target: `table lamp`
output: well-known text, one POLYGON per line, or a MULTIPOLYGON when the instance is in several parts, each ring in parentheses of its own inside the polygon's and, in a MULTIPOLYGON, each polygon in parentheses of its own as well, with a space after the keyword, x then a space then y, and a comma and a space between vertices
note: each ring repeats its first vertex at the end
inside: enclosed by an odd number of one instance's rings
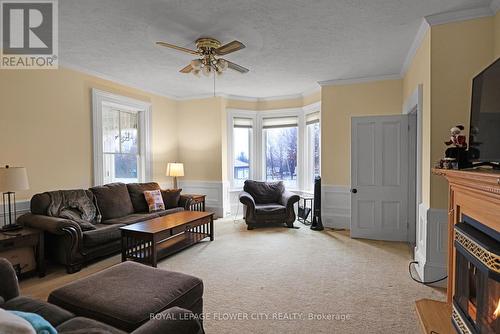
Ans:
POLYGON ((15 191, 28 190, 29 188, 27 173, 25 167, 10 167, 11 166, 0 167, 0 191, 2 192, 3 206, 3 213, 4 225, 0 230, 3 231, 9 231, 23 228, 16 223, 16 213, 17 215, 16 204, 15 191))
POLYGON ((183 163, 168 163, 167 167, 166 176, 169 176, 173 177, 173 185, 174 189, 178 189, 177 184, 177 177, 181 177, 184 176, 184 168, 183 163))

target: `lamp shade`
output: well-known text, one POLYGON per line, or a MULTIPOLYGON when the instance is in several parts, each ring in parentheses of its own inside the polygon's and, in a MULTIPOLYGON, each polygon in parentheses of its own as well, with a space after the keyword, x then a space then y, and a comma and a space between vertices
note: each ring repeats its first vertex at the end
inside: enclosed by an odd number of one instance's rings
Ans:
POLYGON ((184 168, 183 163, 168 163, 167 167, 166 176, 171 176, 175 177, 184 176, 184 168))
POLYGON ((0 192, 11 192, 24 190, 28 190, 29 188, 27 173, 26 168, 22 167, 10 167, 6 166, 0 168, 0 192))

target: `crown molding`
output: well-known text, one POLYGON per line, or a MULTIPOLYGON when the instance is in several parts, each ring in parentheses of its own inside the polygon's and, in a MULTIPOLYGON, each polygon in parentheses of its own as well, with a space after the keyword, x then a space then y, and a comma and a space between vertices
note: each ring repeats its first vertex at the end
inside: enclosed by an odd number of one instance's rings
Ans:
POLYGON ((388 74, 390 75, 385 75, 366 77, 352 78, 340 79, 336 79, 323 81, 319 81, 318 84, 322 87, 326 86, 339 85, 348 85, 355 84, 372 82, 376 81, 393 80, 401 79, 401 78, 400 74, 388 74))
POLYGON ((80 66, 64 62, 60 60, 59 63, 59 68, 64 68, 82 73, 88 75, 93 76, 105 80, 110 81, 116 84, 136 89, 146 93, 152 94, 164 97, 175 101, 179 99, 177 96, 169 95, 162 92, 144 88, 132 83, 124 81, 108 75, 95 71, 84 68, 80 66))
POLYGON ((455 22, 485 17, 489 17, 494 15, 494 10, 492 9, 493 1, 491 6, 486 7, 481 7, 463 10, 453 11, 441 13, 425 16, 425 20, 427 21, 430 26, 440 25, 455 22))
POLYGON ((414 58, 426 34, 430 28, 429 23, 424 19, 422 19, 420 26, 414 39, 407 54, 400 73, 400 77, 404 77, 414 58))
POLYGON ((500 9, 500 0, 493 0, 490 5, 490 7, 494 14, 496 15, 496 14, 500 9))

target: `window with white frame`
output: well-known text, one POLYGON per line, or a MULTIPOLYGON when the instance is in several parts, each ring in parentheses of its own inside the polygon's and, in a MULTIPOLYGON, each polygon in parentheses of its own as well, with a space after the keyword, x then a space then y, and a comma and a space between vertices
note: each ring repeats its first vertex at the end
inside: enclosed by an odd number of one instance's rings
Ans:
POLYGON ((233 121, 233 139, 232 144, 233 148, 232 161, 232 168, 234 185, 241 185, 246 180, 250 178, 251 164, 251 155, 253 132, 253 118, 235 117, 233 121))
POLYGON ((305 147, 306 153, 305 163, 306 165, 306 169, 305 190, 313 190, 314 186, 314 179, 320 175, 320 153, 321 155, 320 146, 320 116, 319 112, 314 112, 312 113, 306 114, 305 118, 306 128, 306 143, 305 147))
POLYGON ((308 110, 304 109, 289 109, 260 112, 241 110, 228 110, 228 168, 232 188, 239 189, 247 179, 270 181, 283 181, 287 188, 293 190, 313 190, 314 178, 320 174, 320 121, 319 106, 310 106, 308 110))
POLYGON ((93 121, 94 153, 94 183, 97 185, 115 182, 131 183, 136 182, 143 182, 150 179, 151 171, 150 146, 150 123, 151 111, 149 103, 144 102, 96 90, 93 90, 93 121))
POLYGON ((286 116, 284 117, 263 118, 262 125, 263 132, 265 165, 265 181, 283 181, 287 188, 298 189, 298 137, 299 133, 298 128, 298 116, 286 116))

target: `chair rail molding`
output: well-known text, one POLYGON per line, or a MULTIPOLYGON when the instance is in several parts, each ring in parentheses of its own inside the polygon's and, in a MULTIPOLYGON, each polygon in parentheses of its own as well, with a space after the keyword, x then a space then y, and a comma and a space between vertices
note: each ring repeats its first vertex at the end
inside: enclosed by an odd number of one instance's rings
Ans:
POLYGON ((346 185, 322 185, 322 220, 324 225, 328 227, 342 229, 349 229, 350 227, 351 212, 350 205, 351 200, 350 191, 350 186, 346 185))
POLYGON ((225 189, 224 181, 213 181, 191 180, 179 180, 179 188, 182 188, 182 193, 191 194, 201 194, 206 195, 206 211, 211 211, 215 213, 216 217, 225 217, 224 204, 224 187, 225 189))
MULTIPOLYGON (((418 210, 418 219, 416 229, 416 243, 414 260, 419 262, 415 267, 420 279, 424 281, 431 281, 439 279, 447 275, 447 229, 448 221, 447 210, 443 209, 430 208, 422 202, 418 210)), ((446 280, 436 283, 439 286, 446 286, 446 280)))

